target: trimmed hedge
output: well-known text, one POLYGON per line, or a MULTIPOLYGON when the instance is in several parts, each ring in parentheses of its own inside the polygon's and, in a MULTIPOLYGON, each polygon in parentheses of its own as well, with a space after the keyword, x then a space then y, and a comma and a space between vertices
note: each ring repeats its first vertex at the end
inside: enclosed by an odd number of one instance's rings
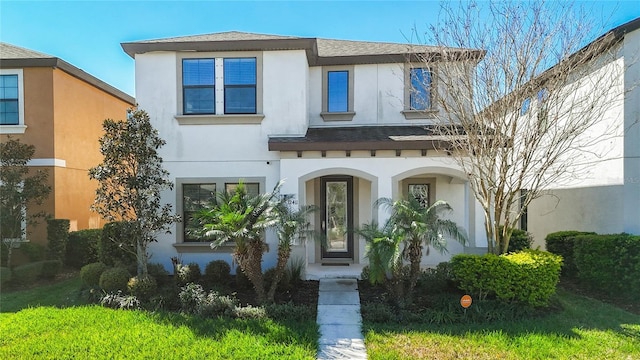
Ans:
POLYGON ((121 263, 126 266, 136 262, 136 253, 134 241, 134 225, 130 222, 114 222, 106 224, 103 228, 98 247, 98 257, 99 261, 107 265, 113 266, 117 263, 121 263))
POLYGON ((550 298, 556 291, 556 286, 559 280, 562 261, 561 257, 547 252, 535 250, 525 250, 520 252, 499 255, 487 254, 482 256, 476 255, 462 254, 454 256, 451 261, 451 269, 453 278, 458 284, 458 288, 471 294, 481 300, 489 296, 494 296, 502 300, 518 302, 533 306, 542 306, 547 304, 550 298))
POLYGON ((70 232, 66 248, 65 263, 68 266, 79 269, 88 264, 98 262, 98 244, 102 235, 102 229, 90 229, 70 232))
POLYGON ((49 259, 57 259, 64 261, 66 253, 66 248, 69 236, 69 231, 70 221, 67 219, 49 219, 47 222, 47 238, 49 254, 49 259))
POLYGON ((600 235, 585 235, 577 236, 574 240, 574 259, 578 272, 578 279, 586 285, 604 292, 633 296, 640 296, 640 236, 636 236, 624 234, 600 235))
POLYGON ((210 285, 228 285, 231 281, 231 277, 230 273, 231 267, 226 261, 222 260, 215 260, 210 262, 206 265, 204 274, 203 279, 210 285))
POLYGON ((530 249, 533 242, 533 238, 531 234, 524 230, 518 229, 513 229, 510 239, 507 252, 515 252, 530 249))
MULTIPOLYGON (((44 245, 37 243, 30 242, 20 243, 18 250, 28 258, 30 262, 38 262, 44 260, 46 252, 46 249, 44 245)), ((15 249, 14 251, 14 257, 15 255, 15 249)))
POLYGON ((550 252, 562 256, 563 262, 562 275, 564 276, 573 278, 577 276, 578 272, 574 259, 574 244, 576 236, 585 235, 597 235, 593 232, 569 231, 561 231, 548 234, 545 239, 546 249, 550 252))
POLYGON ((107 292, 128 291, 128 283, 130 279, 130 273, 126 268, 122 267, 115 267, 105 270, 100 277, 99 284, 100 288, 101 288, 107 292))
POLYGON ((13 270, 13 283, 20 285, 28 285, 34 283, 41 275, 43 267, 43 262, 35 262, 16 267, 13 270))
POLYGON ((84 283, 89 286, 94 287, 98 286, 100 278, 103 272, 107 270, 108 267, 103 263, 99 262, 88 264, 81 268, 80 275, 81 278, 84 283))

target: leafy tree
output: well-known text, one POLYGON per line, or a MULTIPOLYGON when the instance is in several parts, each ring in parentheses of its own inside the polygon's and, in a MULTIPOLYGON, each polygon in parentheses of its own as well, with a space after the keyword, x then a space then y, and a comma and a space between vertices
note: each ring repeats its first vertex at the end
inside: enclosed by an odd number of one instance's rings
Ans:
POLYGON ((22 224, 35 225, 39 219, 46 216, 45 211, 36 212, 29 209, 31 205, 40 205, 47 199, 51 191, 51 187, 47 184, 48 174, 41 170, 30 170, 27 164, 32 158, 35 152, 35 146, 22 143, 16 139, 8 136, 7 141, 0 143, 0 239, 7 239, 9 251, 8 266, 10 266, 10 252, 12 247, 9 239, 23 239, 26 235, 26 229, 22 224))
POLYGON ((410 195, 408 199, 393 200, 386 198, 379 199, 375 205, 384 206, 391 210, 391 215, 388 223, 391 228, 391 232, 403 240, 404 245, 401 257, 410 261, 409 287, 407 293, 411 295, 421 272, 420 265, 423 253, 423 245, 427 247, 427 255, 431 246, 442 253, 447 251, 447 235, 464 244, 466 240, 466 234, 455 222, 439 217, 445 212, 453 210, 447 202, 439 200, 427 207, 417 198, 410 195))
MULTIPOLYGON (((511 234, 528 205, 554 187, 588 177, 593 165, 609 155, 611 142, 621 137, 622 127, 601 121, 609 110, 621 105, 623 98, 621 80, 625 65, 615 60, 618 53, 615 46, 622 38, 618 32, 611 31, 593 41, 593 24, 584 22, 583 11, 572 2, 470 1, 466 2, 443 2, 438 24, 431 27, 426 40, 437 45, 419 61, 432 70, 434 87, 430 99, 441 111, 434 112, 434 135, 448 145, 448 153, 468 177, 470 189, 483 209, 489 251, 498 254, 508 251, 511 234)), ((423 85, 431 89, 430 83, 423 85)))
POLYGON ((173 213, 170 204, 160 204, 160 192, 173 189, 173 184, 168 178, 168 173, 162 166, 162 159, 157 151, 165 144, 151 124, 148 114, 142 109, 129 110, 126 121, 104 120, 103 127, 105 133, 100 140, 100 150, 104 158, 101 164, 89 170, 89 177, 100 182, 92 209, 108 221, 130 221, 134 228, 131 240, 135 247, 138 266, 138 275, 147 275, 148 254, 147 249, 149 243, 156 241, 155 234, 162 231, 168 232, 169 225, 181 219, 173 213))
POLYGON ((276 226, 278 219, 278 209, 283 201, 278 192, 283 182, 278 183, 272 192, 254 195, 248 194, 244 183, 240 182, 233 192, 217 192, 215 205, 201 210, 195 216, 201 227, 200 234, 212 239, 211 245, 212 249, 232 241, 235 245, 233 255, 234 259, 239 265, 241 270, 251 282, 256 292, 259 302, 264 304, 267 300, 262 270, 263 253, 267 250, 267 244, 264 239, 265 231, 276 226))

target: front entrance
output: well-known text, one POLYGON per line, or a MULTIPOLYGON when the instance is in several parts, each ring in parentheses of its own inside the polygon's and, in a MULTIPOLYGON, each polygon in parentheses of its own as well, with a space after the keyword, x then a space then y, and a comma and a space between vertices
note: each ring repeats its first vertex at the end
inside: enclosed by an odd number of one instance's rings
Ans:
POLYGON ((321 220, 321 230, 326 237, 326 241, 322 247, 322 259, 353 259, 353 250, 354 246, 353 235, 353 178, 350 176, 326 176, 321 178, 321 205, 322 209, 321 220))

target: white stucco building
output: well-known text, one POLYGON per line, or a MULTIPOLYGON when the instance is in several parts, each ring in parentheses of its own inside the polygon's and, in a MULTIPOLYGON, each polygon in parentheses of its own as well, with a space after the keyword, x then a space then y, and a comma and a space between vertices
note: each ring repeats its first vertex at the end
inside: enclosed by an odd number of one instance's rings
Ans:
MULTIPOLYGON (((601 56, 591 61, 594 71, 586 76, 598 77, 615 76, 609 81, 595 81, 587 78, 585 82, 597 85, 585 90, 583 94, 600 91, 597 84, 607 83, 612 88, 611 96, 599 111, 601 116, 597 123, 582 135, 583 139, 590 136, 594 138, 601 134, 607 135, 591 149, 584 148, 578 156, 581 162, 590 164, 580 176, 553 187, 548 195, 533 201, 528 208, 527 228, 534 236, 536 246, 544 247, 544 239, 548 233, 565 230, 592 231, 603 234, 623 232, 640 235, 640 17, 609 31, 600 39, 607 39, 608 46, 600 48, 601 56)), ((578 161, 578 159, 570 159, 566 161, 578 161)))
MULTIPOLYGON (((438 61, 428 64, 417 62, 417 55, 436 50, 425 46, 291 37, 233 32, 126 43, 121 46, 135 61, 136 101, 149 115, 167 145, 161 149, 164 165, 176 185, 174 191, 165 193, 162 200, 171 204, 185 219, 216 191, 229 190, 242 179, 252 191, 269 192, 280 179, 286 179, 281 193, 294 194, 299 204, 313 204, 322 208, 313 221, 315 228, 326 233, 329 239, 326 249, 313 241, 297 245, 292 256, 305 259, 308 279, 336 273, 358 275, 366 261, 364 240, 345 230, 376 219, 381 224, 388 216, 387 211, 373 206, 376 199, 405 197, 413 188, 426 191, 430 202, 441 199, 450 203, 454 210, 449 216, 468 232, 469 242, 464 246, 451 240, 447 256, 433 251, 424 258, 423 265, 434 265, 457 253, 487 251, 482 212, 468 187, 465 176, 442 148, 446 145, 431 136, 430 125, 435 113, 442 111, 434 101, 438 61)), ((185 262, 198 262, 202 267, 215 258, 231 261, 231 248, 210 249, 209 244, 186 236, 183 222, 174 226, 171 234, 159 236, 159 242, 151 244, 152 260, 170 268, 170 258, 177 255, 185 262)), ((275 235, 266 234, 271 251, 265 254, 263 269, 275 266, 275 235)), ((481 58, 482 52, 464 49, 450 49, 481 58)))

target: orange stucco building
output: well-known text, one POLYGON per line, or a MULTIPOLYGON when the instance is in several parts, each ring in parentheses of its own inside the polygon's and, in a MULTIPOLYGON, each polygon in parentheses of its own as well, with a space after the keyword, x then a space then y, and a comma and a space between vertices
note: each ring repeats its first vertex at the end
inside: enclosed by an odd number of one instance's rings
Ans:
MULTIPOLYGON (((125 119, 127 109, 135 105, 134 98, 68 63, 59 58, 0 42, 0 101, 3 107, 0 111, 0 141, 5 141, 10 136, 35 147, 36 151, 29 166, 47 171, 52 192, 40 209, 27 209, 27 211, 45 210, 52 218, 70 219, 70 231, 102 227, 102 222, 99 215, 88 210, 94 199, 97 183, 88 178, 88 169, 102 162, 98 141, 102 134, 102 123, 104 119, 125 119)), ((42 221, 36 227, 27 229, 27 238, 33 242, 46 244, 46 224, 42 221)))

